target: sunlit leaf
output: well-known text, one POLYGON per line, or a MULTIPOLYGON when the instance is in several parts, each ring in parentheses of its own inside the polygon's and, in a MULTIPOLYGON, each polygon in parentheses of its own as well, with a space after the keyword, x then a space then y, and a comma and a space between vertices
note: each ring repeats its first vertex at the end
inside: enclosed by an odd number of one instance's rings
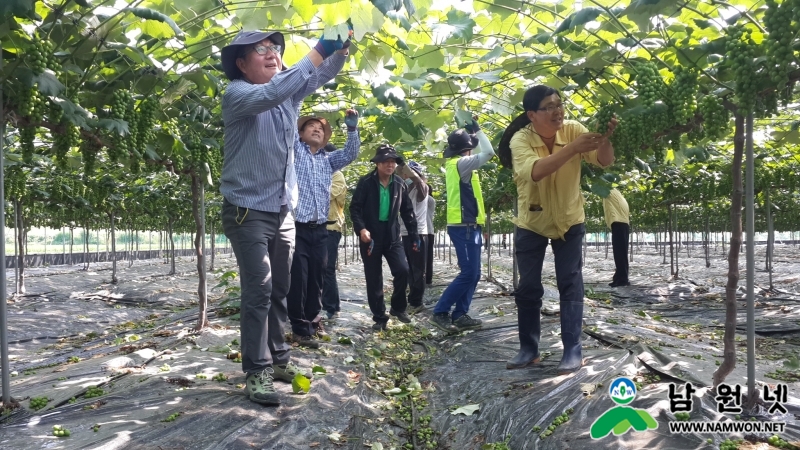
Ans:
MULTIPOLYGON (((164 14, 154 10, 145 8, 126 8, 125 10, 130 12, 136 16, 146 20, 147 21, 157 21, 167 25, 177 38, 182 38, 184 34, 172 18, 164 14)), ((151 25, 147 27, 152 31, 162 31, 161 27, 155 27, 151 25)), ((147 33, 155 37, 168 37, 167 35, 161 36, 155 34, 147 33)))
POLYGON ((318 14, 320 18, 326 25, 331 26, 342 24, 348 20, 351 16, 351 4, 350 0, 317 0, 316 5, 318 9, 318 14))
POLYGON ((309 392, 311 384, 311 380, 301 374, 296 374, 292 381, 292 389, 295 394, 305 394, 309 392))
MULTIPOLYGON (((352 0, 351 5, 351 14, 350 18, 352 22, 355 40, 360 41, 366 33, 373 33, 379 30, 384 21, 384 17, 380 11, 367 0, 352 0)), ((405 46, 405 42, 401 45, 405 46)), ((406 45, 406 50, 409 50, 406 45)))
POLYGON ((450 415, 457 415, 461 414, 466 416, 470 416, 481 409, 479 404, 470 404, 458 408, 452 411, 450 415))
POLYGON ((305 22, 309 22, 314 16, 317 10, 315 5, 312 4, 312 0, 292 0, 292 7, 305 22))

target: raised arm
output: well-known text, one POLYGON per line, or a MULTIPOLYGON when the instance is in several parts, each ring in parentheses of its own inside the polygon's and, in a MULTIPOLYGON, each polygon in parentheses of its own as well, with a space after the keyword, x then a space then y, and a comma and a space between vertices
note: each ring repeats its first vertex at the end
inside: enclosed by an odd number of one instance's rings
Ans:
POLYGON ((302 102, 306 97, 314 92, 323 85, 331 81, 341 70, 348 54, 347 49, 337 51, 330 57, 324 60, 315 70, 310 78, 310 82, 301 90, 296 93, 292 98, 294 102, 302 102))
POLYGON ((358 113, 354 110, 350 109, 346 111, 345 122, 348 128, 347 139, 344 148, 330 153, 328 160, 333 171, 339 170, 352 162, 359 154, 361 142, 357 127, 358 121, 358 113))
POLYGON ((473 171, 478 169, 491 159, 496 154, 487 136, 482 131, 478 131, 476 135, 479 141, 478 145, 476 149, 478 153, 468 156, 460 158, 457 163, 459 174, 463 181, 468 181, 473 171))
POLYGON ((228 86, 222 98, 223 120, 228 124, 242 118, 259 114, 275 107, 305 88, 308 84, 311 76, 316 70, 308 55, 291 68, 275 75, 267 84, 253 84, 243 80, 234 80, 228 86))

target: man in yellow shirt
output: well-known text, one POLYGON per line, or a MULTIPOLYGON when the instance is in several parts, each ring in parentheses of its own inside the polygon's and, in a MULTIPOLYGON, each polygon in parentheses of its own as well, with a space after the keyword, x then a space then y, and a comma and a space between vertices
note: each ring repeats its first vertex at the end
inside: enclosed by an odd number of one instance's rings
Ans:
POLYGON ((630 229, 629 223, 630 223, 628 203, 617 189, 612 189, 609 195, 603 199, 603 205, 605 220, 612 233, 612 247, 616 271, 609 286, 614 287, 630 285, 629 278, 628 250, 630 229))
MULTIPOLYGON (((324 276, 322 303, 328 319, 333 319, 340 310, 340 300, 336 272, 339 245, 342 235, 342 229, 345 222, 344 209, 347 188, 345 178, 341 171, 335 171, 332 176, 329 213, 327 221, 328 238, 327 236, 328 258, 324 276)), ((331 144, 325 147, 325 151, 333 151, 337 149, 331 144)))
POLYGON ((546 247, 550 242, 554 254, 556 278, 560 296, 561 337, 564 350, 558 369, 559 375, 574 372, 581 368, 583 362, 581 342, 584 289, 583 285, 581 247, 585 230, 584 199, 580 189, 581 165, 582 160, 601 167, 608 167, 614 161, 614 150, 608 138, 616 126, 616 118, 610 121, 607 135, 591 133, 580 123, 564 119, 564 107, 559 91, 540 84, 527 90, 523 99, 524 113, 512 121, 500 141, 498 153, 502 164, 513 171, 518 194, 517 234, 515 243, 517 260, 520 271, 520 282, 515 294, 518 316, 520 352, 506 364, 508 369, 521 368, 539 361, 540 313, 544 291, 541 276, 546 247))

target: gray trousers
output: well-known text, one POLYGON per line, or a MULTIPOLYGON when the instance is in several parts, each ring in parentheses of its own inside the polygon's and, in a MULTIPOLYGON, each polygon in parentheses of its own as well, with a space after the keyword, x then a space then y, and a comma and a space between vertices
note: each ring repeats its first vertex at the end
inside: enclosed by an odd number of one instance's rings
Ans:
POLYGON ((279 213, 264 212, 238 207, 224 200, 221 214, 224 233, 230 241, 240 271, 241 299, 241 313, 240 317, 242 361, 242 370, 248 374, 257 373, 274 364, 282 365, 289 362, 290 346, 285 342, 284 331, 288 318, 286 295, 290 286, 290 273, 295 238, 294 217, 285 205, 279 213))

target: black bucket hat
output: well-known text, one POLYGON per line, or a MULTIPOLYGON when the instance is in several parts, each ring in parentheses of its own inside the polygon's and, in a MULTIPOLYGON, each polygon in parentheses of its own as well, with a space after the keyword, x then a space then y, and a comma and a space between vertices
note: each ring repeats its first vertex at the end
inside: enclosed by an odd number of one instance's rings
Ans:
POLYGON ((448 144, 443 153, 444 158, 448 158, 459 155, 464 152, 476 148, 479 142, 477 136, 470 134, 462 128, 451 133, 448 138, 448 144))
MULTIPOLYGON (((273 31, 266 32, 260 31, 240 31, 228 45, 224 47, 221 52, 222 66, 226 77, 230 80, 241 78, 243 74, 236 65, 236 61, 241 47, 254 44, 262 41, 268 38, 274 43, 281 46, 281 61, 285 50, 285 39, 281 32, 273 31)), ((287 70, 284 63, 281 70, 287 70)))
POLYGON ((395 159, 398 164, 404 164, 403 158, 397 154, 396 149, 392 146, 388 144, 383 144, 377 148, 375 156, 370 161, 376 163, 383 162, 389 159, 395 159))

